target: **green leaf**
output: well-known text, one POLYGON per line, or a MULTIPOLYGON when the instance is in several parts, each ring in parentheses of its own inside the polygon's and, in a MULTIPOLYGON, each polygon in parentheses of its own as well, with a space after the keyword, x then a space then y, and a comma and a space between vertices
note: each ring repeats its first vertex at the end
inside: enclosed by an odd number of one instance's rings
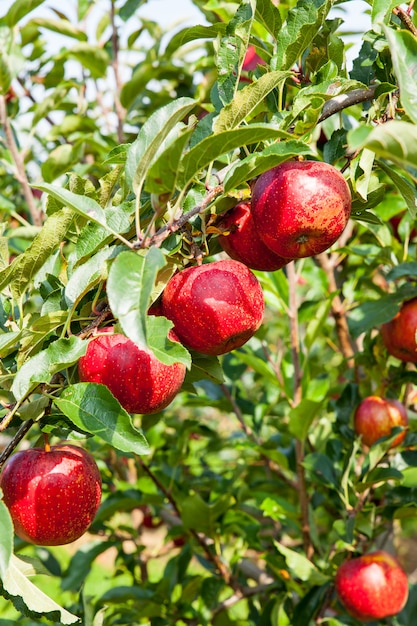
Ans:
POLYGON ((217 384, 222 384, 224 381, 223 371, 219 361, 218 357, 214 357, 200 354, 201 353, 193 353, 192 358, 192 364, 190 372, 187 372, 185 380, 185 384, 191 384, 203 380, 211 380, 217 384))
POLYGON ((103 226, 107 226, 104 212, 100 205, 92 198, 74 193, 67 189, 47 184, 43 184, 41 185, 36 185, 35 187, 47 193, 60 202, 70 208, 77 213, 103 226))
POLYGON ((149 168, 157 154, 160 147, 172 128, 188 114, 196 105, 196 101, 190 98, 183 97, 175 100, 154 112, 144 124, 140 130, 137 138, 130 146, 128 150, 126 164, 126 178, 128 183, 136 193, 141 189, 149 168))
POLYGON ((278 49, 277 56, 273 58, 274 69, 289 70, 293 65, 302 55, 319 31, 328 13, 332 7, 334 0, 299 0, 294 8, 289 10, 286 21, 279 33, 277 37, 277 45, 278 49))
POLYGON ((24 363, 24 364, 17 373, 12 386, 12 392, 16 400, 20 401, 41 383, 48 383, 54 374, 72 365, 78 361, 80 357, 84 355, 87 345, 85 341, 75 336, 68 338, 61 338, 52 343, 44 350, 40 352, 24 363))
POLYGON ((111 61, 106 50, 100 47, 91 45, 86 42, 80 42, 65 52, 65 56, 71 59, 75 59, 77 61, 86 69, 90 72, 92 77, 96 79, 102 78, 106 76, 108 69, 111 64, 111 61))
POLYGON ((13 523, 9 512, 3 501, 0 501, 0 526, 2 530, 0 538, 0 578, 3 579, 8 569, 13 552, 13 546, 14 534, 13 523))
POLYGON ((126 452, 132 452, 139 455, 147 454, 149 450, 148 444, 142 432, 133 426, 130 415, 122 407, 105 385, 91 383, 77 383, 66 388, 55 402, 59 409, 79 428, 99 437, 104 441, 119 450, 126 452))
POLYGON ((157 155, 155 160, 149 169, 146 181, 145 189, 149 192, 159 194, 168 193, 172 195, 174 191, 178 174, 179 163, 186 145, 195 129, 186 127, 184 124, 178 124, 168 136, 166 140, 161 147, 162 151, 157 155))
POLYGON ((4 96, 6 95, 9 89, 11 84, 12 78, 10 67, 9 58, 7 54, 4 51, 0 53, 0 94, 4 96))
POLYGON ((301 441, 305 441, 309 432, 312 423, 320 411, 322 404, 321 402, 317 402, 307 399, 303 399, 298 405, 289 411, 289 430, 295 437, 301 441))
POLYGON ((257 0, 255 17, 257 21, 263 25, 263 26, 272 36, 275 40, 282 27, 282 19, 278 8, 269 0, 257 0))
POLYGON ((177 50, 180 47, 192 41, 199 39, 211 39, 215 38, 220 34, 224 34, 227 25, 221 22, 219 23, 207 26, 199 25, 182 29, 172 37, 167 46, 165 54, 169 56, 173 55, 177 50))
POLYGON ((417 288, 406 285, 402 285, 395 293, 387 294, 378 300, 365 302, 350 311, 348 320, 349 326, 353 336, 355 337, 376 327, 391 320, 398 312, 404 300, 417 296, 417 288))
POLYGON ((77 267, 71 276, 65 288, 65 299, 69 307, 74 307, 84 296, 88 292, 96 285, 107 278, 107 267, 106 262, 115 252, 114 247, 105 247, 81 265, 77 267))
POLYGON ((390 178, 402 196, 413 219, 416 217, 417 207, 417 190, 407 179, 396 172, 393 168, 388 166, 383 161, 378 161, 378 165, 390 178))
POLYGON ((404 30, 395 31, 390 28, 383 28, 389 45, 395 73, 398 81, 400 91, 401 103, 404 108, 406 113, 413 122, 417 124, 417 66, 416 62, 417 54, 417 42, 416 38, 411 32, 404 30))
MULTIPOLYGON (((243 183, 254 178, 264 172, 295 156, 301 155, 308 156, 312 156, 313 154, 311 147, 301 141, 290 139, 287 141, 278 142, 267 147, 263 150, 252 154, 241 160, 236 162, 236 165, 229 170, 225 177, 224 184, 225 192, 230 191, 236 188, 243 183)), ((285 138, 287 134, 281 131, 285 138)))
POLYGON ((67 20, 58 20, 47 18, 36 18, 31 20, 31 25, 35 27, 35 25, 60 34, 68 37, 77 39, 81 41, 87 41, 87 37, 86 33, 67 20))
MULTIPOLYGON (((82 586, 86 577, 89 573, 91 569, 93 561, 101 554, 114 545, 111 542, 100 540, 80 546, 77 551, 72 557, 70 562, 62 578, 61 584, 61 588, 65 591, 69 590, 78 591, 82 586)), ((126 507, 122 509, 126 512, 126 507)))
POLYGON ((381 33, 381 26, 383 22, 388 24, 390 20, 392 9, 399 5, 398 4, 397 0, 373 0, 372 5, 372 10, 371 14, 372 20, 372 24, 375 32, 381 33))
POLYGON ((237 92, 232 101, 225 105, 213 123, 213 132, 218 133, 233 129, 239 125, 258 105, 272 90, 281 85, 283 85, 287 78, 292 75, 291 72, 285 72, 277 71, 265 74, 256 81, 250 84, 237 92))
POLYGON ((26 563, 13 554, 9 567, 2 580, 4 590, 9 597, 19 605, 22 600, 29 612, 44 616, 55 622, 66 625, 78 622, 80 618, 61 607, 53 600, 30 581, 25 574, 27 567, 26 563))
POLYGON ((173 326, 172 322, 164 317, 158 316, 147 316, 146 321, 146 329, 148 346, 154 354, 158 360, 167 365, 175 363, 183 363, 187 368, 191 368, 191 357, 187 349, 178 342, 171 342, 168 337, 169 331, 173 326))
POLYGON ((45 0, 14 0, 10 8, 7 13, 4 17, 5 23, 10 27, 15 26, 20 20, 37 7, 41 5, 45 0))
POLYGON ((247 127, 242 127, 213 135, 207 137, 193 147, 183 158, 177 184, 181 187, 188 185, 195 175, 214 161, 220 156, 226 153, 248 144, 255 144, 262 141, 271 140, 288 136, 288 134, 267 124, 253 124, 247 127))
POLYGON ((147 347, 147 313, 150 303, 151 295, 155 284, 158 271, 162 269, 166 263, 163 253, 157 247, 152 247, 143 255, 130 251, 120 253, 111 266, 109 273, 107 285, 107 291, 111 310, 118 319, 125 334, 140 347, 147 347))
POLYGON ((353 150, 358 150, 365 148, 372 150, 380 157, 396 163, 401 167, 410 168, 414 169, 417 161, 417 127, 413 124, 403 121, 392 120, 384 124, 379 125, 371 130, 367 127, 361 126, 358 130, 349 131, 348 138, 349 147, 353 150))
POLYGON ((24 253, 15 258, 11 265, 0 273, 0 290, 9 285, 14 296, 18 298, 22 295, 38 271, 43 265, 64 239, 74 217, 74 212, 65 208, 58 211, 49 217, 40 231, 33 241, 24 253))
POLYGON ((178 503, 181 511, 181 519, 184 527, 206 534, 207 536, 211 536, 215 533, 219 517, 225 513, 232 505, 234 500, 232 494, 226 494, 217 497, 215 501, 210 503, 205 502, 198 493, 193 493, 178 503))
POLYGON ((292 574, 297 578, 303 581, 308 581, 309 583, 318 585, 326 583, 329 579, 329 577, 323 574, 316 568, 314 564, 303 555, 275 541, 274 542, 277 549, 284 557, 287 565, 292 574))

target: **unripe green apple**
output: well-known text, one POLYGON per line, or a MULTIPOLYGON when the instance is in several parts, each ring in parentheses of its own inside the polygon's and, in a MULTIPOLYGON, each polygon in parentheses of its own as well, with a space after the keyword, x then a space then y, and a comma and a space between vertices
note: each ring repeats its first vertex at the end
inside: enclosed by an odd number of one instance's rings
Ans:
POLYGON ((72 542, 84 534, 94 519, 101 500, 101 478, 99 470, 92 455, 78 446, 67 443, 43 448, 33 448, 17 452, 7 460, 0 477, 0 485, 3 492, 4 501, 10 513, 16 534, 25 541, 43 546, 63 545, 72 542))
POLYGON ((408 417, 407 412, 403 404, 395 399, 376 397, 378 396, 370 396, 361 401, 356 410, 354 416, 354 428, 356 433, 361 436, 364 444, 370 446, 382 437, 391 435, 391 429, 397 426, 405 428, 392 442, 391 447, 399 445, 405 437, 408 424, 408 417))
POLYGON ((148 414, 158 412, 167 406, 172 401, 179 391, 184 380, 186 369, 182 363, 167 365, 158 360, 150 349, 138 346, 126 336, 113 332, 111 328, 102 329, 103 334, 98 335, 90 340, 85 355, 79 359, 78 367, 79 377, 82 382, 100 383, 107 387, 129 413, 148 414))
POLYGON ((219 242, 224 251, 233 259, 243 263, 252 269, 266 271, 274 271, 280 269, 290 261, 277 255, 266 246, 260 237, 254 223, 251 211, 250 202, 240 202, 223 216, 218 225, 219 228, 230 233, 218 236, 219 242))
POLYGON ((264 304, 262 289, 255 275, 243 264, 234 260, 223 260, 187 268, 174 275, 167 284, 162 295, 162 314, 174 323, 174 330, 181 343, 191 349, 207 355, 219 355, 240 347, 252 337, 261 324, 263 318, 264 304))
POLYGON ((408 599, 408 582, 407 577, 396 558, 384 551, 380 550, 347 561, 340 566, 337 572, 335 580, 335 586, 338 597, 348 612, 359 620, 364 622, 378 620, 395 615, 401 611, 408 599))
POLYGON ((392 320, 386 323, 381 326, 381 335, 387 350, 390 354, 403 361, 417 363, 417 344, 416 340, 417 324, 417 297, 405 302, 404 302, 400 310, 392 320))
POLYGON ((351 196, 348 184, 341 173, 333 166, 323 162, 307 161, 287 161, 260 175, 254 186, 252 194, 252 208, 253 218, 260 237, 266 245, 276 254, 284 258, 293 259, 316 255, 328 249, 341 235, 347 224, 351 209, 351 196))

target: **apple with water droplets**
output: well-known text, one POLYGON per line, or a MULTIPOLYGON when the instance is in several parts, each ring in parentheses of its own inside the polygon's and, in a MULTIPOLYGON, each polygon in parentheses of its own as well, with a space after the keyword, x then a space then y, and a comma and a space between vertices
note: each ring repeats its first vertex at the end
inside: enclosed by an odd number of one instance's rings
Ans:
POLYGON ((64 443, 51 446, 47 445, 43 448, 34 448, 18 451, 6 461, 0 477, 0 486, 3 492, 4 501, 10 513, 16 534, 27 542, 42 546, 62 545, 73 542, 86 532, 93 521, 101 501, 101 476, 97 465, 92 455, 79 446, 64 443))
POLYGON ((310 161, 287 161, 260 175, 253 188, 251 205, 254 221, 260 237, 268 248, 281 257, 295 259, 316 255, 330 248, 342 234, 349 220, 351 209, 351 195, 349 187, 344 177, 337 168, 324 162, 310 161))

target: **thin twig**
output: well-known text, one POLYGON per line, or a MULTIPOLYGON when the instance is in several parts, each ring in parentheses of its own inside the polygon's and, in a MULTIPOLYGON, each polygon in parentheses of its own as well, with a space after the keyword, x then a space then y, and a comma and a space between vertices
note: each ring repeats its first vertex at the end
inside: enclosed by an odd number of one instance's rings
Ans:
POLYGON ((42 212, 37 206, 26 174, 24 162, 21 154, 16 144, 14 136, 7 113, 6 101, 4 96, 0 94, 0 124, 2 124, 4 128, 4 134, 7 146, 11 154, 15 167, 16 173, 15 171, 16 178, 20 184, 24 196, 34 225, 37 226, 41 226, 43 221, 42 216, 42 212))
POLYGON ((117 117, 117 134, 119 143, 123 143, 124 139, 123 124, 125 113, 124 107, 121 104, 119 95, 121 91, 122 83, 119 70, 119 38, 116 24, 115 5, 115 1, 111 0, 111 17, 112 37, 111 35, 113 53, 112 66, 114 74, 116 87, 114 95, 115 110, 117 117))
MULTIPOLYGON (((298 311, 297 292, 296 288, 297 282, 297 276, 294 262, 287 264, 287 272, 289 288, 289 308, 290 334, 292 358, 294 373, 294 406, 296 406, 301 402, 302 396, 302 373, 300 361, 300 349, 298 323, 298 311)), ((309 502, 305 477, 305 471, 303 466, 304 456, 304 443, 300 440, 296 438, 295 445, 295 449, 297 469, 297 485, 300 503, 302 532, 304 549, 307 557, 311 559, 314 551, 311 539, 309 519, 309 502)))
POLYGON ((3 466, 8 458, 13 452, 17 446, 23 439, 35 422, 30 419, 23 422, 16 433, 12 439, 6 447, 2 452, 0 456, 0 471, 3 466))
MULTIPOLYGON (((193 529, 189 529, 189 531, 204 551, 207 558, 215 567, 218 571, 227 585, 230 585, 235 591, 239 592, 239 586, 233 581, 231 573, 216 553, 214 553, 211 549, 207 538, 193 529)), ((138 457, 138 462, 144 471, 164 495, 170 503, 180 519, 181 519, 181 511, 171 493, 166 488, 152 471, 149 466, 145 463, 141 457, 138 457)))
POLYGON ((410 32, 415 36, 417 36, 417 28, 414 24, 411 17, 410 18, 410 14, 399 6, 393 9, 393 13, 397 16, 410 32))
POLYGON ((354 363, 355 347, 349 331, 345 309, 341 298, 338 294, 339 289, 336 283, 335 274, 334 255, 324 252, 315 256, 318 263, 325 273, 327 277, 329 288, 329 293, 334 294, 331 303, 331 309, 332 315, 335 321, 336 331, 339 341, 340 348, 343 355, 349 368, 354 368, 354 363))

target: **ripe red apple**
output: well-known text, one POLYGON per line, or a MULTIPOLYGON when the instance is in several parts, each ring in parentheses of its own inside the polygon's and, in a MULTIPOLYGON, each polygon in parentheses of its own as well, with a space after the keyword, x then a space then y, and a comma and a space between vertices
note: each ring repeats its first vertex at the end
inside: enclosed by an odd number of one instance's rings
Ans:
POLYGON ((257 54, 256 49, 254 45, 249 45, 247 49, 242 67, 242 71, 248 71, 255 70, 258 65, 264 65, 265 61, 257 54))
POLYGON ((280 269, 289 262, 289 259, 285 259, 277 255, 268 248, 260 238, 254 223, 251 211, 250 202, 240 202, 223 216, 218 225, 219 228, 230 233, 218 237, 219 242, 224 251, 233 259, 242 262, 250 268, 255 270, 272 271, 280 269))
MULTIPOLYGON (((354 428, 356 433, 362 436, 363 443, 370 446, 381 437, 389 436, 393 427, 400 426, 406 429, 408 425, 408 418, 406 410, 403 404, 395 399, 391 399, 374 396, 369 396, 360 403, 355 412, 354 419, 354 428)), ((391 447, 399 445, 404 440, 407 430, 403 430, 392 442, 391 447)))
POLYGON ((381 326, 381 332, 382 338, 388 352, 392 355, 403 361, 417 363, 417 344, 416 340, 417 322, 417 297, 408 301, 404 302, 400 310, 394 318, 381 326))
POLYGON ((371 621, 384 618, 399 613, 407 602, 408 594, 408 582, 407 577, 396 558, 384 551, 380 550, 347 561, 340 566, 336 574, 335 585, 338 597, 349 613, 361 621, 371 621))
POLYGON ((262 323, 264 308, 264 301, 261 286, 252 272, 243 264, 234 260, 223 260, 184 269, 172 277, 167 284, 162 295, 162 314, 174 323, 174 329, 180 341, 187 347, 204 354, 219 355, 240 347, 250 339, 262 323))
POLYGON ((182 363, 167 365, 159 361, 149 349, 141 348, 124 335, 106 331, 105 334, 99 335, 90 340, 85 355, 80 358, 78 365, 79 378, 83 382, 91 382, 105 384, 111 392, 128 412, 146 414, 158 412, 170 404, 181 388, 185 376, 186 368, 182 363))
POLYGON ((25 541, 43 546, 67 544, 77 539, 88 529, 94 518, 101 500, 101 478, 99 470, 92 455, 80 447, 69 444, 60 444, 54 446, 24 450, 18 452, 11 456, 5 464, 0 477, 0 486, 3 491, 4 501, 10 512, 16 534, 25 541))
POLYGON ((316 255, 328 249, 339 238, 346 226, 350 215, 351 205, 351 196, 348 184, 341 173, 333 166, 323 162, 307 161, 287 161, 260 175, 254 186, 252 194, 252 208, 253 218, 260 237, 273 252, 285 258, 293 259, 316 255))

